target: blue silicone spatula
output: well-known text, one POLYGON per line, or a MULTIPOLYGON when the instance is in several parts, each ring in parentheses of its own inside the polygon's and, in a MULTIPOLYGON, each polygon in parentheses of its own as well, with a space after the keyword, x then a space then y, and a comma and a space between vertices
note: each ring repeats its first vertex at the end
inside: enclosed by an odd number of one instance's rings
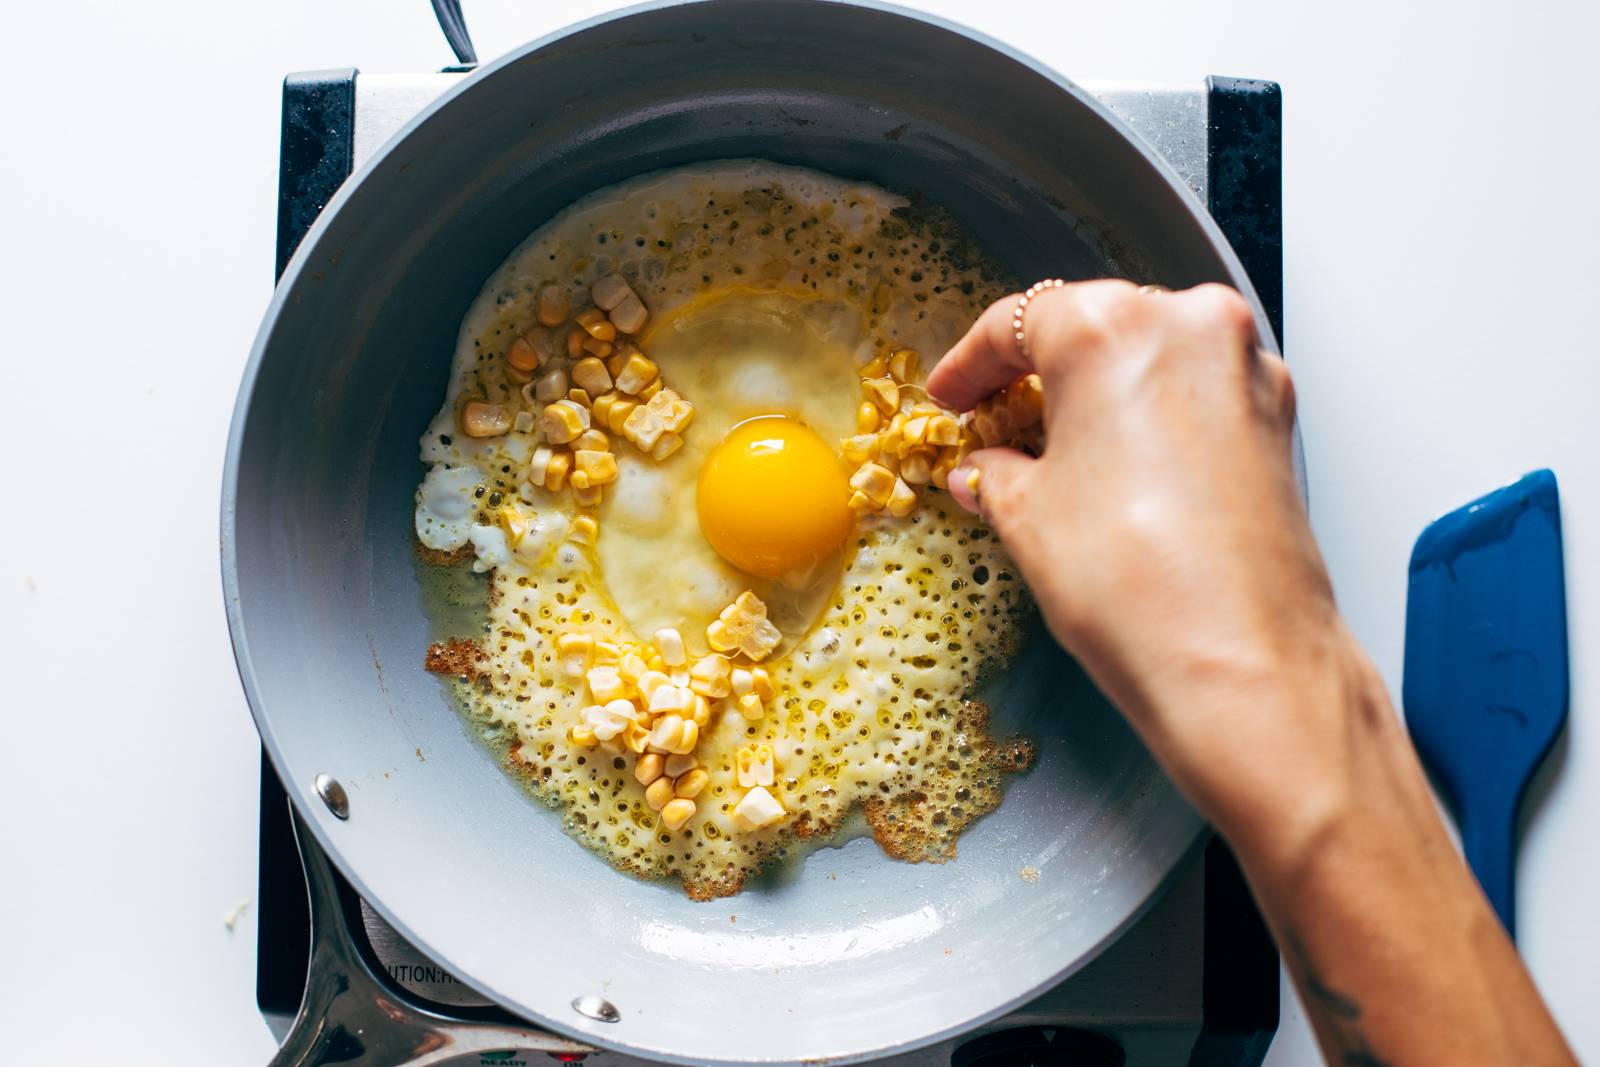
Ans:
POLYGON ((1552 471, 1539 470, 1433 522, 1417 539, 1410 562, 1403 682, 1404 714, 1416 746, 1456 813, 1467 860, 1508 932, 1514 936, 1515 825, 1525 788, 1564 725, 1568 711, 1568 660, 1562 542, 1557 483, 1552 471))

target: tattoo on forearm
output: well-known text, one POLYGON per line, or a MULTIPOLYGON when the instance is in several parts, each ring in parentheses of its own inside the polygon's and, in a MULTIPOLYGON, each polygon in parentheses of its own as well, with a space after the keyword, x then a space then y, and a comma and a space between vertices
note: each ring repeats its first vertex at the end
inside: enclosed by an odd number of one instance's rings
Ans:
POLYGON ((1354 998, 1326 984, 1311 965, 1305 948, 1292 933, 1285 937, 1284 947, 1304 983, 1309 1009, 1327 1020, 1334 1044, 1332 1051, 1341 1067, 1389 1067, 1388 1062, 1377 1055, 1367 1040, 1361 1024, 1362 1007, 1354 998))

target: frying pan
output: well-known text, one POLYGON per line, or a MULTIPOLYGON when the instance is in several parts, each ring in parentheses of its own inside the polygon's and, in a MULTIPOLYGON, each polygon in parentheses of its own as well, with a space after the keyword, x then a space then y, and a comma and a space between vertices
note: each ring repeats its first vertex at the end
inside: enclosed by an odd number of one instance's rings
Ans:
POLYGON ((643 172, 717 158, 760 157, 871 181, 952 210, 1014 277, 1121 275, 1178 287, 1218 279, 1255 298, 1241 266, 1192 194, 1090 95, 1026 58, 945 22, 877 5, 742 0, 635 8, 537 41, 476 72, 421 114, 342 187, 283 273, 250 357, 231 430, 222 505, 222 560, 228 615, 243 685, 267 750, 309 832, 361 896, 422 951, 508 1011, 576 1039, 676 1063, 859 1061, 933 1042, 992 1018, 1082 966, 1138 916, 1201 833, 1202 825, 1113 711, 1045 636, 1034 638, 991 695, 998 731, 1032 735, 1041 756, 943 866, 888 861, 869 839, 825 850, 728 900, 694 904, 676 887, 623 877, 572 840, 497 765, 420 663, 429 636, 410 530, 419 435, 441 399, 460 319, 486 277, 532 230, 582 194, 643 172), (337 778, 348 798, 348 819, 337 818, 314 791, 319 774, 337 778), (577 997, 603 997, 617 1008, 615 1022, 574 1011, 577 997))

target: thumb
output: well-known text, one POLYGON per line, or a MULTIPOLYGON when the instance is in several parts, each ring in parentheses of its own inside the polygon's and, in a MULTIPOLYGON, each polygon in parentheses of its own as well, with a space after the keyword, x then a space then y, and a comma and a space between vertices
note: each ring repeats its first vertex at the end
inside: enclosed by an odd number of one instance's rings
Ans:
POLYGON ((974 451, 949 476, 948 485, 951 495, 961 507, 982 517, 1014 551, 1013 536, 1024 522, 1030 483, 1038 460, 1014 449, 998 447, 974 451))

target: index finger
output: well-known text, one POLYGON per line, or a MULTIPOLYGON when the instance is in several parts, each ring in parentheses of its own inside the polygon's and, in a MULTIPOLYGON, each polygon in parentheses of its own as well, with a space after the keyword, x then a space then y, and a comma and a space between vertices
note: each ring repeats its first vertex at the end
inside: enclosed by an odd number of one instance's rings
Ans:
POLYGON ((1017 344, 1013 319, 1020 293, 1013 293, 991 304, 930 372, 926 387, 931 397, 944 406, 957 411, 970 410, 980 401, 1034 369, 1017 344))

